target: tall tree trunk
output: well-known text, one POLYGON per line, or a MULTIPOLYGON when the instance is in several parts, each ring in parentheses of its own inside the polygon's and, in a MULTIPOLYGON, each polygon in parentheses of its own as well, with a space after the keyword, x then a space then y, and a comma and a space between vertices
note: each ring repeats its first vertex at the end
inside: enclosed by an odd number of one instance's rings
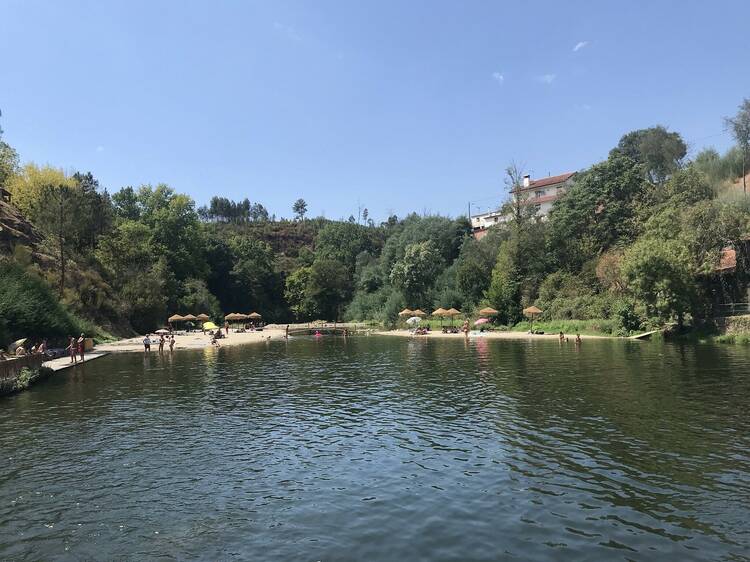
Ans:
POLYGON ((64 293, 65 277, 65 266, 64 243, 63 218, 64 216, 64 204, 63 193, 59 194, 60 201, 59 210, 58 237, 60 260, 60 277, 59 298, 62 299, 64 293))

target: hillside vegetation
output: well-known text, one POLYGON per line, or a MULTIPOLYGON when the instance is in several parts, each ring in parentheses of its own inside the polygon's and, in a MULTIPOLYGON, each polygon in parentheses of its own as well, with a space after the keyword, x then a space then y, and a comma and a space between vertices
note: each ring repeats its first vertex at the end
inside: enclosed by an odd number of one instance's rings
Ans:
MULTIPOLYGON (((294 219, 277 219, 261 204, 216 197, 199 209, 190 197, 164 184, 122 188, 111 194, 88 172, 65 173, 60 169, 28 163, 22 167, 13 148, 0 139, 0 185, 12 193, 16 228, 0 230, 4 282, 0 287, 3 339, 29 333, 59 336, 81 326, 78 317, 119 335, 161 327, 170 313, 204 312, 219 320, 224 313, 260 311, 267 321, 322 319, 376 320, 391 326, 402 308, 459 308, 467 313, 487 305, 499 310, 499 322, 510 327, 523 319, 521 309, 533 303, 543 310, 545 321, 578 321, 619 334, 671 322, 686 326, 711 317, 720 302, 745 299, 750 221, 746 197, 726 197, 726 187, 746 172, 748 144, 739 126, 736 146, 723 155, 709 148, 687 161, 687 147, 679 134, 658 126, 626 133, 605 160, 577 173, 573 186, 557 201, 545 221, 533 216, 533 207, 507 196, 508 223, 491 228, 482 240, 473 239, 468 218, 413 214, 376 224, 365 210, 343 222, 307 217, 307 204, 302 198, 293 203, 294 219), (719 269, 724 248, 733 248, 736 263, 730 268, 719 269), (45 304, 37 314, 31 309, 33 301, 45 304)), ((750 102, 745 101, 731 123, 750 123, 750 102)), ((517 170, 509 170, 510 193, 519 186, 517 170)))

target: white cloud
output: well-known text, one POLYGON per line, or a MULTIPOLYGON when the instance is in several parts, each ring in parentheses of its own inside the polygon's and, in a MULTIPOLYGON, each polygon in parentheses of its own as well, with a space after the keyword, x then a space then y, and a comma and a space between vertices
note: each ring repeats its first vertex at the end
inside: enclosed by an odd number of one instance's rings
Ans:
POLYGON ((499 84, 503 84, 504 82, 504 75, 501 73, 497 72, 493 72, 492 74, 492 78, 499 84))
POLYGON ((96 147, 96 152, 103 152, 105 150, 103 146, 101 145, 100 145, 96 147))
POLYGON ((279 33, 289 39, 293 41, 301 41, 302 37, 298 34, 296 30, 293 26, 285 24, 278 22, 274 22, 274 29, 279 33))
POLYGON ((552 84, 556 78, 556 74, 550 73, 542 75, 538 76, 537 75, 537 80, 542 83, 547 84, 552 84))
POLYGON ((587 41, 580 41, 572 48, 573 52, 576 52, 588 46, 589 42, 587 41))

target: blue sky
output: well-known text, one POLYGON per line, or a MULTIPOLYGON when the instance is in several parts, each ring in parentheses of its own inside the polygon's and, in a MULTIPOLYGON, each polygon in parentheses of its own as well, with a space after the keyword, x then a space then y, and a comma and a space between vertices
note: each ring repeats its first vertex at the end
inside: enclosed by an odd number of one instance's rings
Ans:
POLYGON ((378 221, 391 212, 428 211, 451 215, 464 214, 470 199, 478 207, 493 206, 503 195, 503 168, 514 159, 535 177, 583 168, 603 158, 625 131, 660 123, 680 132, 694 151, 711 144, 722 150, 731 144, 722 122, 750 92, 750 2, 647 1, 615 2, 502 2, 409 0, 218 2, 147 1, 103 2, 0 0, 0 103, 5 139, 17 148, 23 160, 92 172, 112 192, 125 185, 166 182, 202 204, 215 194, 261 202, 279 216, 291 216, 292 201, 305 197, 312 215, 346 217, 365 206, 378 221))

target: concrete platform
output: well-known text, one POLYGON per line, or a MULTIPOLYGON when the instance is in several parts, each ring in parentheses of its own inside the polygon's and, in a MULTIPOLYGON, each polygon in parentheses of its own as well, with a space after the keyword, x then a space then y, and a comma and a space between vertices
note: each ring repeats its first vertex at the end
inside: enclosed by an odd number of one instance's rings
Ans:
MULTIPOLYGON (((49 368, 53 371, 56 372, 77 366, 82 364, 79 357, 77 363, 72 363, 69 356, 65 356, 48 361, 42 364, 43 366, 49 368)), ((106 351, 93 351, 84 354, 84 363, 86 363, 105 356, 110 353, 106 351)))

